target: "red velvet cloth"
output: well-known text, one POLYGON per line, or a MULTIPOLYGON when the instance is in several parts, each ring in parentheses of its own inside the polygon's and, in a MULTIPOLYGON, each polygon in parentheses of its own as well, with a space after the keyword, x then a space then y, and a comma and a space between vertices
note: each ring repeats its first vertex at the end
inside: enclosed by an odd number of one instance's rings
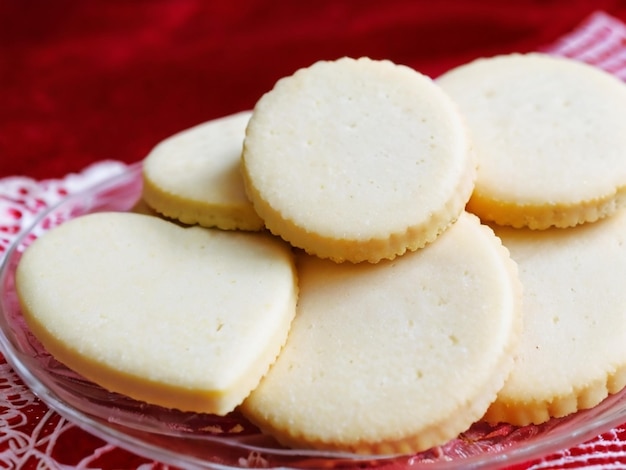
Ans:
POLYGON ((103 158, 137 162, 160 140, 179 130, 210 119, 252 107, 261 94, 271 88, 277 79, 319 59, 332 59, 345 55, 392 59, 432 75, 478 56, 504 52, 533 50, 571 30, 592 11, 599 9, 626 21, 626 2, 614 0, 523 0, 512 2, 497 0, 371 0, 263 1, 259 0, 219 1, 191 0, 27 0, 0 1, 0 176, 25 175, 37 178, 61 177, 103 158))

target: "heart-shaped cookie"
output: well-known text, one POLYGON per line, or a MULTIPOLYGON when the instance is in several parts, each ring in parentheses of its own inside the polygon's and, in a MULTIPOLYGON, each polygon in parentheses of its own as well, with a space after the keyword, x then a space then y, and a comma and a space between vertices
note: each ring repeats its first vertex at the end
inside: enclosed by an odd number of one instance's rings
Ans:
POLYGON ((183 410, 224 414, 234 409, 258 383, 278 354, 285 341, 294 315, 297 296, 296 272, 290 247, 279 239, 262 233, 226 232, 198 227, 184 228, 155 217, 129 213, 98 213, 77 218, 47 233, 26 250, 20 262, 16 276, 17 290, 25 318, 32 331, 52 355, 72 369, 108 389, 151 403, 183 410))

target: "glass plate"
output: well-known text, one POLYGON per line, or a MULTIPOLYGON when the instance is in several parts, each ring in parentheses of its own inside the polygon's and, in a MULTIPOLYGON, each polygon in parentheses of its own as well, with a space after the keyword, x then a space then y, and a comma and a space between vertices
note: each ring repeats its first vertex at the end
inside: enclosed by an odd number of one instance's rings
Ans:
POLYGON ((73 372, 50 356, 30 332, 23 320, 14 288, 15 269, 25 247, 47 230, 77 216, 98 211, 128 211, 134 207, 141 195, 141 167, 138 163, 122 174, 66 199, 41 215, 10 249, 0 269, 0 344, 8 361, 36 395, 52 409, 89 432, 114 444, 149 458, 185 468, 206 468, 211 469, 260 467, 319 468, 392 465, 398 467, 438 469, 482 468, 509 465, 538 458, 549 453, 578 444, 626 421, 626 391, 612 396, 594 408, 538 426, 515 427, 508 425, 491 426, 478 422, 456 439, 444 445, 419 454, 394 456, 363 456, 341 453, 285 449, 259 431, 236 412, 224 417, 193 413, 184 413, 139 402, 105 390, 73 372))

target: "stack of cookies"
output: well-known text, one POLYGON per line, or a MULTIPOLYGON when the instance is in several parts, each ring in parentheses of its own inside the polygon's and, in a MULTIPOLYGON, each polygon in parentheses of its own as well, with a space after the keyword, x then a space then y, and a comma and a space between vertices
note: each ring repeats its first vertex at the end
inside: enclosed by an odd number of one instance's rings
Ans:
POLYGON ((48 350, 73 369, 105 387, 154 404, 223 415, 237 408, 261 429, 287 446, 375 454, 414 453, 449 441, 480 419, 526 426, 590 407, 626 386, 626 291, 618 286, 626 271, 626 214, 623 209, 626 178, 626 85, 605 73, 576 62, 532 53, 478 60, 451 71, 435 81, 406 66, 365 58, 318 62, 278 81, 251 110, 189 129, 157 145, 144 162, 144 202, 154 214, 92 214, 67 223, 38 240, 25 253, 18 268, 17 287, 26 321, 48 350), (85 332, 98 328, 101 340, 93 342, 85 332), (119 328, 130 318, 136 329, 119 328))
POLYGON ((513 372, 485 416, 488 421, 504 421, 519 425, 539 423, 596 405, 609 394, 619 392, 626 384, 626 292, 622 286, 626 272, 626 86, 618 79, 583 63, 535 54, 482 59, 450 71, 439 79, 439 84, 457 103, 471 133, 480 169, 468 208, 492 226, 517 263, 523 287, 524 332, 513 372))

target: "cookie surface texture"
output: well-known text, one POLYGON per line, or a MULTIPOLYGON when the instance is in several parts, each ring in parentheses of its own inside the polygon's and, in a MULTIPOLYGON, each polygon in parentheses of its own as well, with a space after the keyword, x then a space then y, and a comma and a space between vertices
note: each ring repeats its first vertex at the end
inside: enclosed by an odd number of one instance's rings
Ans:
POLYGON ((143 161, 143 177, 144 181, 143 198, 153 209, 165 216, 187 224, 193 224, 224 229, 235 229, 255 231, 263 228, 263 221, 258 217, 245 193, 240 170, 241 153, 246 126, 251 112, 243 112, 207 122, 181 132, 159 143, 143 161))
POLYGON ((626 212, 622 209, 617 214, 592 224, 586 224, 568 229, 551 229, 544 231, 533 231, 528 229, 496 228, 498 234, 518 265, 520 278, 524 287, 523 302, 524 328, 517 362, 509 378, 485 417, 490 421, 503 421, 518 425, 543 422, 552 417, 561 417, 579 410, 593 407, 609 394, 619 392, 626 383, 626 342, 623 335, 626 330, 626 292, 622 284, 626 276, 626 212))
POLYGON ((521 329, 520 292, 514 264, 491 230, 481 224, 474 215, 463 213, 457 221, 434 242, 423 249, 377 263, 338 263, 305 254, 297 257, 300 291, 298 310, 285 347, 269 372, 240 408, 251 421, 289 446, 374 454, 407 453, 423 450, 451 440, 481 417, 496 395, 512 365, 515 346, 521 329))
POLYGON ((199 227, 183 228, 155 217, 128 213, 102 213, 79 217, 48 232, 26 250, 19 264, 16 276, 17 290, 24 315, 30 329, 52 355, 72 369, 105 388, 154 404, 183 410, 225 414, 239 404, 257 384, 283 346, 294 313, 297 291, 292 253, 287 244, 275 237, 260 233, 234 232, 199 227))
POLYGON ((598 219, 611 214, 626 202, 626 85, 611 75, 591 66, 572 60, 534 53, 506 55, 480 59, 452 70, 437 79, 438 83, 457 102, 469 128, 479 166, 475 189, 467 209, 479 215, 483 220, 505 225, 543 229, 551 226, 566 227, 598 219))
POLYGON ((344 58, 336 61, 322 61, 282 79, 257 102, 246 131, 242 168, 247 192, 257 212, 271 231, 311 254, 341 262, 377 261, 417 249, 432 241, 460 215, 471 193, 476 172, 464 126, 454 104, 430 79, 409 68, 386 61, 344 58))

